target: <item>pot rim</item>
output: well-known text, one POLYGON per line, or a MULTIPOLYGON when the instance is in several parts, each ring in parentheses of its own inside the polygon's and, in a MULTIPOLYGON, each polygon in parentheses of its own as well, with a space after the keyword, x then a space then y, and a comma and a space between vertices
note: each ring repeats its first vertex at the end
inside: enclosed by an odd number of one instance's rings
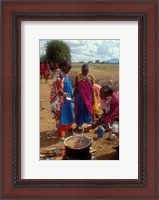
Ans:
POLYGON ((77 150, 84 149, 90 146, 93 141, 94 140, 90 137, 84 136, 75 135, 77 136, 71 136, 67 137, 64 141, 64 146, 73 150, 77 150), (70 147, 66 144, 67 140, 71 139, 72 138, 82 138, 80 137, 85 138, 88 140, 88 144, 84 147, 80 148, 76 148, 76 149, 70 147))

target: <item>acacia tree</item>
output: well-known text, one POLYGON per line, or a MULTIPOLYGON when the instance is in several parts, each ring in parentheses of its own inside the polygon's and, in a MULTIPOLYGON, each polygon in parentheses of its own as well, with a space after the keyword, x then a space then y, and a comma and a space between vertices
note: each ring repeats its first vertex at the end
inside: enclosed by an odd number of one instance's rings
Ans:
POLYGON ((71 61, 70 49, 68 45, 62 41, 56 40, 52 40, 54 41, 51 41, 47 44, 46 49, 46 55, 47 59, 51 61, 51 62, 55 62, 60 63, 65 60, 70 61, 71 61))
POLYGON ((100 61, 98 60, 96 60, 95 63, 100 63, 100 61))

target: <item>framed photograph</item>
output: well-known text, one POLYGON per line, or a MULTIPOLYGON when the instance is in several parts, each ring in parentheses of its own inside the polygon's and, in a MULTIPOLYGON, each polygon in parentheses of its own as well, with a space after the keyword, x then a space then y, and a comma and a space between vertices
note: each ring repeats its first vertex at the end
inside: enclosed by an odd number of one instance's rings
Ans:
MULTIPOLYGON (((119 128, 119 65, 120 39, 96 39, 95 34, 93 39, 40 39, 39 43, 40 53, 40 160, 94 160, 119 160, 119 134, 118 136, 119 128), (100 98, 100 90, 105 87, 109 85, 110 89, 113 89, 112 97, 111 99, 115 102, 115 106, 110 106, 111 102, 109 97, 106 102, 100 98), (72 67, 66 77, 61 66, 66 56, 69 61, 71 58, 71 63, 72 67), (68 96, 65 99, 57 93, 63 91, 64 89, 68 96), (101 120, 101 116, 107 116, 107 123, 101 120), (113 110, 115 111, 112 118, 112 122, 108 121, 113 110), (69 126, 65 131, 65 124, 69 126), (63 79, 64 81, 64 88, 63 85, 63 79), (111 130, 115 127, 114 131, 111 130)), ((98 32, 103 32, 105 38, 108 34, 104 33, 103 26, 98 27, 98 32)), ((69 29, 75 29, 74 22, 69 24, 73 28, 66 27, 69 29)), ((94 24, 90 26, 87 31, 96 28, 94 24)), ((51 24, 47 27, 53 27, 53 31, 56 25, 51 24)), ((85 25, 78 23, 78 29, 85 25)), ((110 24, 105 24, 106 30, 110 24)), ((52 33, 54 38, 55 38, 54 30, 52 33)), ((58 22, 58 30, 60 25, 58 22)), ((116 37, 111 35, 111 38, 116 37)), ((64 28, 65 26, 61 23, 64 28)))
MULTIPOLYGON (((2 199, 15 198, 34 198, 71 199, 158 199, 158 170, 157 166, 158 160, 157 109, 157 78, 158 20, 158 2, 153 0, 143 2, 139 0, 119 1, 62 1, 46 1, 8 2, 2 1, 2 57, 1 73, 2 83, 2 146, 2 199), (86 86, 87 80, 92 91, 91 101, 93 110, 95 85, 100 86, 97 100, 104 99, 101 87, 110 86, 112 93, 108 95, 105 102, 107 107, 101 108, 100 112, 95 114, 95 108, 92 112, 91 119, 80 122, 84 106, 90 111, 85 98, 90 92, 80 93, 80 98, 77 91, 86 86), (49 48, 55 44, 65 45, 69 50, 69 56, 64 55, 67 61, 61 62, 60 53, 55 57, 56 52, 49 54, 49 48), (113 129, 113 121, 105 121, 112 107, 113 95, 118 95, 118 111, 115 115, 118 120, 113 129), (59 88, 57 95, 61 100, 59 116, 55 117, 56 110, 54 104, 55 90, 54 86, 55 80, 61 80, 62 88, 59 88), (104 122, 91 131, 84 131, 89 123, 94 128, 94 123, 104 113, 104 122), (75 123, 71 126, 62 122, 62 113, 66 102, 67 106, 63 116, 66 121, 71 119, 71 112, 75 113, 75 123), (81 150, 88 150, 80 157, 77 153, 81 150), (71 94, 65 90, 70 83, 71 94), (75 107, 75 112, 68 109, 70 105, 75 107), (94 75, 84 74, 84 70, 94 75), (65 75, 68 74, 67 67, 69 67, 69 78, 65 75), (76 133, 75 125, 79 128, 76 133), (97 81, 94 85, 94 76, 97 81), (64 129, 63 123, 68 129, 64 129), (103 131, 101 136, 101 126, 103 131), (76 102, 79 98, 80 103, 76 102), (62 133, 67 130, 65 134, 62 133)), ((98 100, 98 106, 102 103, 98 100)))

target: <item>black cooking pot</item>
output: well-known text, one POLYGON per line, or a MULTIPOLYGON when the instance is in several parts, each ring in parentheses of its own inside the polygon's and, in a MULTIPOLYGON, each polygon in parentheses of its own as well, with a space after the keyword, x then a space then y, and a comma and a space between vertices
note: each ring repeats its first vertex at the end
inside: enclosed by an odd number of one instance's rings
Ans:
POLYGON ((67 138, 66 138, 64 142, 65 150, 65 152, 66 156, 67 156, 74 159, 87 159, 85 158, 89 157, 89 153, 91 145, 93 141, 93 139, 89 137, 83 136, 71 136, 67 138))

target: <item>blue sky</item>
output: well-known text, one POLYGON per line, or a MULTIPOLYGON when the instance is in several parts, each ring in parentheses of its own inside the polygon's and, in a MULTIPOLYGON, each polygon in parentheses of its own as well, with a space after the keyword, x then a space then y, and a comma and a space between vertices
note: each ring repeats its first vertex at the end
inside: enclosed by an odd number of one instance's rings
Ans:
MULTIPOLYGON (((84 61, 84 62, 100 60, 101 61, 106 61, 113 58, 118 58, 119 60, 119 51, 120 53, 119 44, 120 40, 61 40, 66 43, 67 43, 70 48, 71 52, 71 56, 72 62, 77 62, 84 61)), ((45 54, 45 48, 48 41, 51 41, 49 40, 40 40, 40 53, 41 55, 45 54)))

